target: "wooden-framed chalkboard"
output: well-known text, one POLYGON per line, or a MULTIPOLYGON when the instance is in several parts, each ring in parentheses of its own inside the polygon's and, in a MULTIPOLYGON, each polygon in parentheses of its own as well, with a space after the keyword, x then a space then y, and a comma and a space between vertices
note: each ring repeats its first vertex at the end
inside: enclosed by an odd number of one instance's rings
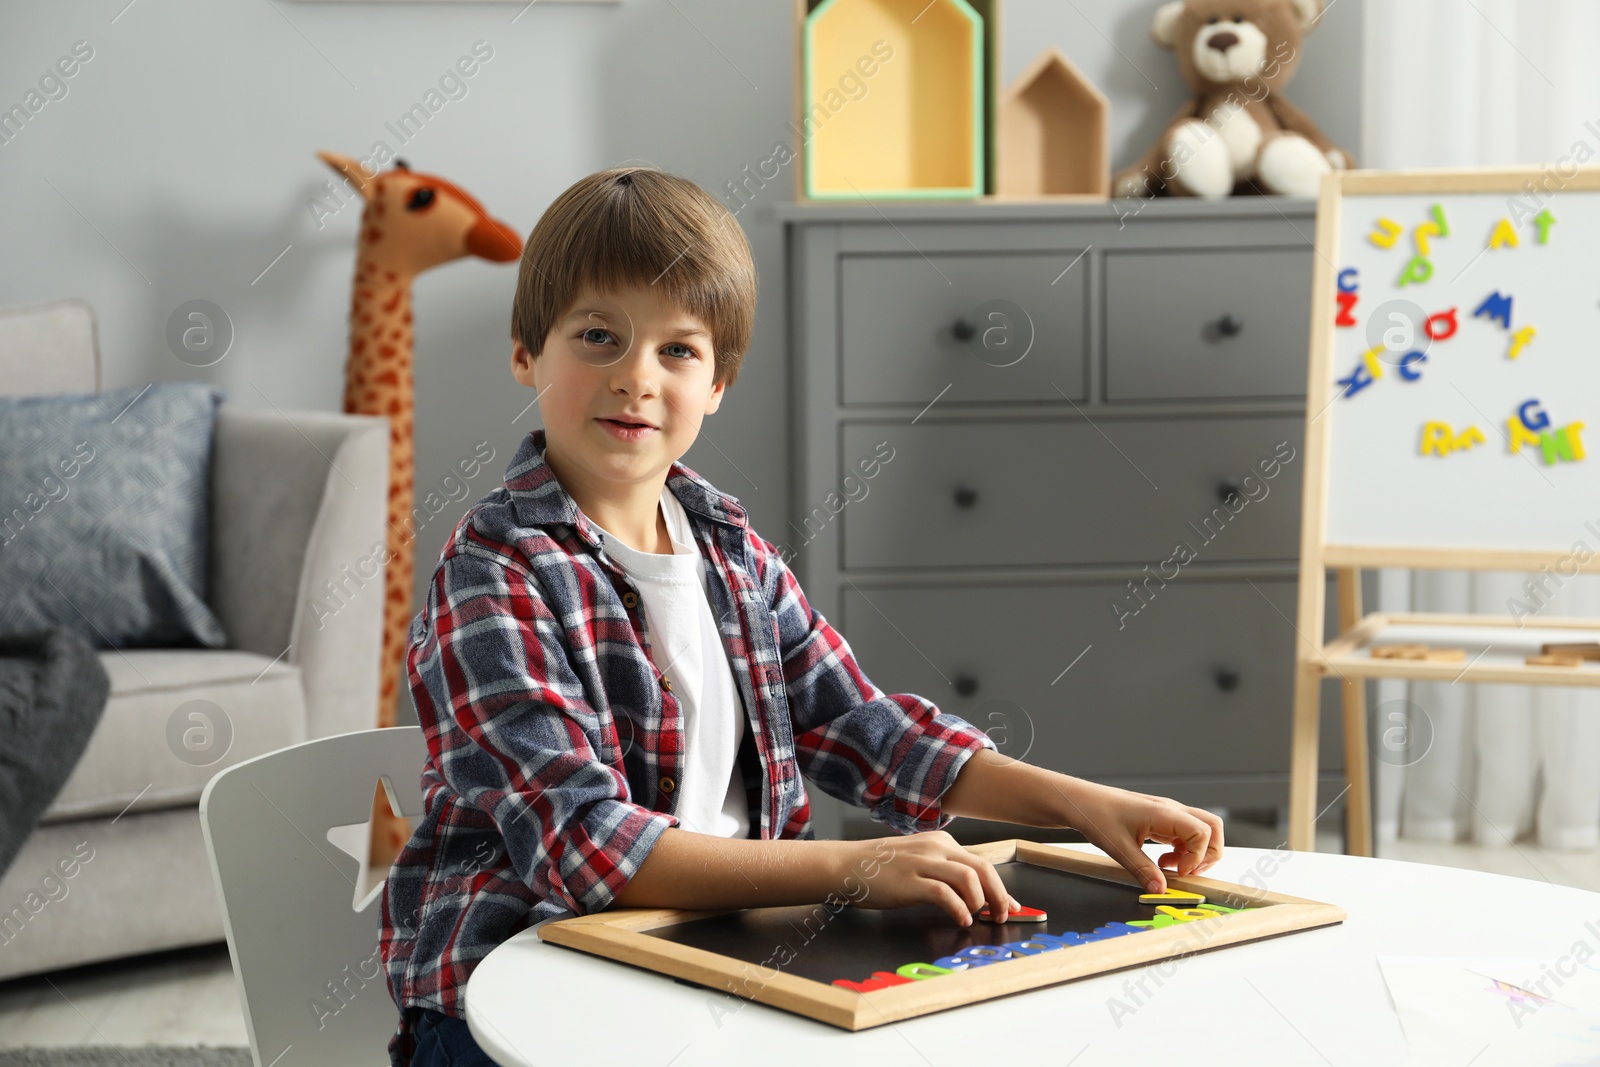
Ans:
MULTIPOLYGON (((1206 907, 1168 909, 1139 903, 1140 888, 1132 876, 1110 858, 1016 839, 964 847, 990 861, 1018 902, 1048 912, 1048 922, 958 925, 936 905, 877 910, 850 905, 872 889, 865 871, 849 890, 816 905, 719 911, 621 909, 549 922, 537 927, 541 939, 716 989, 854 1031, 1106 972, 1339 923, 1346 917, 1341 907, 1206 878, 1167 876, 1168 887, 1205 895, 1206 907)), ((884 838, 879 847, 885 862, 892 862, 893 838, 884 838)))
MULTIPOLYGON (((1593 356, 1600 328, 1600 170, 1572 165, 1570 158, 1556 167, 1388 172, 1337 172, 1324 177, 1318 208, 1313 281, 1288 845, 1301 850, 1314 846, 1321 682, 1332 673, 1343 679, 1348 852, 1372 855, 1365 678, 1384 677, 1451 682, 1600 686, 1600 620, 1541 615, 1542 596, 1507 604, 1507 614, 1362 613, 1359 570, 1386 567, 1539 572, 1546 586, 1600 568, 1600 466, 1587 455, 1600 428, 1600 360, 1593 356), (1337 571, 1340 634, 1325 642, 1323 601, 1328 567, 1337 571), (1574 645, 1594 645, 1595 657, 1580 657, 1574 645)), ((1421 733, 1423 724, 1385 722, 1385 738, 1421 733)))

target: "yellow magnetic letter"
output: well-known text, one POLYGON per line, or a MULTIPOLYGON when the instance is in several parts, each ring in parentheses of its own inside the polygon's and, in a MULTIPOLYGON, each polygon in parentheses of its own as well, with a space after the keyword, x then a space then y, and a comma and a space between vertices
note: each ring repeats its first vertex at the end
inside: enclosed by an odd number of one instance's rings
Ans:
POLYGON ((1387 218, 1380 218, 1377 223, 1378 229, 1369 235, 1369 240, 1379 247, 1387 249, 1394 247, 1399 235, 1404 231, 1400 223, 1387 218))
POLYGON ((1448 423, 1438 422, 1426 422, 1423 428, 1421 447, 1421 455, 1448 455, 1453 449, 1455 437, 1452 427, 1448 423))
POLYGON ((1514 333, 1508 355, 1509 359, 1517 359, 1522 349, 1526 347, 1536 335, 1536 329, 1531 326, 1525 326, 1514 333))
POLYGON ((1414 238, 1418 254, 1425 257, 1431 255, 1429 236, 1441 237, 1445 235, 1437 224, 1432 222, 1420 223, 1414 230, 1414 238))
POLYGON ((1541 443, 1539 434, 1528 429, 1516 415, 1507 420, 1509 451, 1513 453, 1519 452, 1522 448, 1530 444, 1537 445, 1541 443))
POLYGON ((1489 245, 1491 249, 1503 247, 1518 247, 1519 241, 1516 232, 1509 219, 1502 218, 1495 227, 1489 245))

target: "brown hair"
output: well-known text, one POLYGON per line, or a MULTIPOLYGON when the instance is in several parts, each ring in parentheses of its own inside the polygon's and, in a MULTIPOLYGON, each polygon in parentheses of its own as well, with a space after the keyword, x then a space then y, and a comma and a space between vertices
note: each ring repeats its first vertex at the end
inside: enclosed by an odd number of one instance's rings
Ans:
POLYGON ((511 335, 538 356, 550 331, 572 307, 587 285, 604 294, 620 287, 661 284, 670 303, 703 320, 710 329, 716 363, 714 381, 734 383, 751 340, 756 298, 756 272, 744 231, 723 204, 693 182, 652 167, 622 167, 595 172, 570 186, 549 205, 524 244, 512 314, 511 335))

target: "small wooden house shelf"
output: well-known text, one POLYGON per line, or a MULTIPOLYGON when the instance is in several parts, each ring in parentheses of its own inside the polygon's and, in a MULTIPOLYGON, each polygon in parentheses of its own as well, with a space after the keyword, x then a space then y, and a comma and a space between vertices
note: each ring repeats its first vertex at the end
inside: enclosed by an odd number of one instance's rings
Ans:
POLYGON ((1001 197, 1086 196, 1104 198, 1110 194, 1108 99, 1053 45, 1044 51, 1005 93, 999 109, 996 148, 996 194, 1001 197))
POLYGON ((818 199, 978 197, 985 193, 985 19, 965 0, 795 0, 802 22, 797 131, 802 134, 802 198, 818 199), (883 61, 884 44, 893 49, 892 58, 883 61))

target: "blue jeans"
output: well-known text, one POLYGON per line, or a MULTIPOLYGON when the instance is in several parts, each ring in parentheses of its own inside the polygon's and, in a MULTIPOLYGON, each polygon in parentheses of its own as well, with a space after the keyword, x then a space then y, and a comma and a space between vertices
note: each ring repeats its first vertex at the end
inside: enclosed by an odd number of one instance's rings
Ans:
POLYGON ((416 1045, 412 1060, 412 1067, 500 1067, 476 1043, 465 1021, 430 1009, 425 1009, 413 1026, 416 1045))

